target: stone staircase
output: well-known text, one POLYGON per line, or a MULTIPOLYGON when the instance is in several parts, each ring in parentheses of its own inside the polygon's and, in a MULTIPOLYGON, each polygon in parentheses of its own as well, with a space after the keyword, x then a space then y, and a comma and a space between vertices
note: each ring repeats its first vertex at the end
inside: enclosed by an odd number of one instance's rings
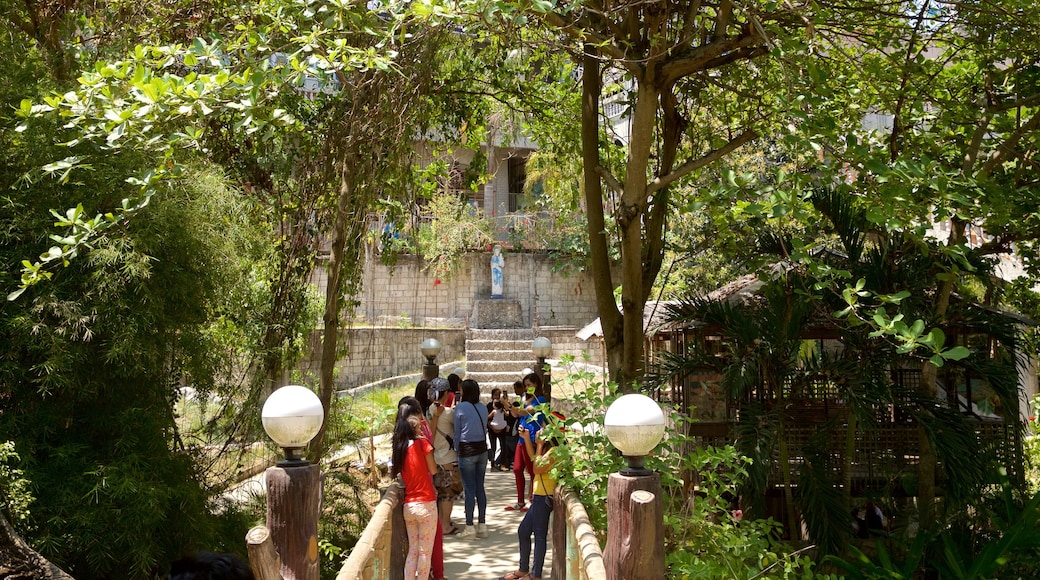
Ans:
POLYGON ((531 368, 536 364, 534 356, 531 351, 531 343, 535 335, 531 328, 494 329, 470 328, 466 333, 466 378, 475 380, 480 384, 482 393, 486 395, 495 387, 502 388, 511 394, 514 381, 521 379, 521 369, 531 368))

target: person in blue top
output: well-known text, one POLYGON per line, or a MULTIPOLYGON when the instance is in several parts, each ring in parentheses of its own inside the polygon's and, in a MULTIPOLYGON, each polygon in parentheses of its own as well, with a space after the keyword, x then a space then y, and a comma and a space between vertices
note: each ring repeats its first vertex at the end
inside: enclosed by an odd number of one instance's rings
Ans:
POLYGON ((537 373, 530 373, 523 378, 523 382, 528 398, 521 406, 509 408, 513 416, 517 417, 520 426, 526 430, 516 448, 513 464, 513 470, 516 482, 517 494, 517 503, 505 509, 513 511, 527 511, 526 479, 524 475, 525 470, 531 477, 533 483, 534 473, 534 465, 522 438, 526 436, 529 442, 533 443, 537 434, 544 422, 544 416, 538 407, 547 403, 543 388, 542 378, 537 373))
POLYGON ((455 406, 453 436, 464 489, 466 525, 459 537, 463 539, 487 537, 485 479, 488 455, 486 407, 480 403, 480 388, 477 382, 469 378, 461 382, 462 396, 461 401, 455 406), (478 520, 474 528, 474 507, 478 512, 478 520))

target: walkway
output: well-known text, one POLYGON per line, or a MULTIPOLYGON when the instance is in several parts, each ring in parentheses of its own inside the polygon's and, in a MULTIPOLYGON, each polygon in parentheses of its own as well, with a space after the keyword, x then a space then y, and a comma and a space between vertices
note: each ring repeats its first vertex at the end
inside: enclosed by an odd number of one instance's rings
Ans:
MULTIPOLYGON (((519 554, 517 528, 525 512, 507 511, 503 508, 515 504, 516 487, 513 472, 491 471, 490 466, 486 475, 485 486, 488 498, 486 517, 489 533, 487 538, 460 539, 456 536, 446 536, 444 541, 445 559, 445 576, 451 580, 493 580, 517 569, 519 554)), ((452 514, 453 521, 459 525, 465 523, 464 502, 461 498, 455 504, 452 514)), ((551 578, 552 547, 550 523, 549 546, 543 568, 543 580, 551 578)))

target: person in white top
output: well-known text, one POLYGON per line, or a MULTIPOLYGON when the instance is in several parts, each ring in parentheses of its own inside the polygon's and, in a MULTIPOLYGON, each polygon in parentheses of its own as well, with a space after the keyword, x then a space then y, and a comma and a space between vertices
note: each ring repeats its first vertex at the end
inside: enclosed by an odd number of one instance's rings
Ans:
POLYGON ((489 448, 489 458, 492 470, 498 470, 500 465, 498 453, 498 449, 502 436, 505 432, 508 426, 506 422, 504 407, 499 399, 501 395, 501 389, 496 387, 492 389, 491 396, 487 405, 487 417, 489 448))
POLYGON ((438 466, 438 472, 434 476, 434 485, 437 490, 438 511, 445 536, 459 533, 461 529, 451 524, 450 518, 454 501, 460 497, 463 490, 461 476, 458 469, 458 461, 452 440, 454 431, 454 414, 451 408, 454 402, 454 396, 446 379, 438 377, 430 381, 433 403, 428 410, 430 428, 434 435, 434 459, 438 466))

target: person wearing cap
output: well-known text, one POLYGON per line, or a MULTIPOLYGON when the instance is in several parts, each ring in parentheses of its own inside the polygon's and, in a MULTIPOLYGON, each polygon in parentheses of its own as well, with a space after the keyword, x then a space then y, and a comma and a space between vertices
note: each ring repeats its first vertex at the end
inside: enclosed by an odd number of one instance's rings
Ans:
POLYGON ((462 531, 452 524, 450 518, 454 502, 462 493, 461 475, 458 470, 458 462, 457 455, 453 447, 454 420, 452 408, 454 397, 447 379, 439 377, 430 380, 430 389, 433 393, 433 403, 428 410, 430 427, 434 434, 434 460, 438 467, 438 472, 434 476, 434 484, 437 490, 437 498, 438 512, 445 535, 453 535, 462 531))

